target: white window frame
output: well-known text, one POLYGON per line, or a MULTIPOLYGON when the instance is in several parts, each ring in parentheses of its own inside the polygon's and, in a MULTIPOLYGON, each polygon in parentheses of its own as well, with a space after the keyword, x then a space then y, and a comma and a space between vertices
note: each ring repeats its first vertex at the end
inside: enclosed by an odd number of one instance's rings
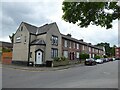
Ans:
POLYGON ((70 40, 69 43, 69 48, 71 48, 72 44, 71 46, 72 42, 70 40))
POLYGON ((85 50, 85 47, 84 44, 82 49, 85 50))
POLYGON ((92 52, 94 52, 94 48, 92 48, 92 52))
POLYGON ((119 52, 115 53, 118 55, 119 55, 119 52))
POLYGON ((19 36, 17 37, 16 38, 16 42, 21 42, 21 37, 19 36))
POLYGON ((77 52, 76 53, 76 58, 78 59, 79 58, 79 54, 81 53, 77 52))
POLYGON ((57 47, 58 43, 58 36, 56 36, 52 35, 52 45, 56 45, 57 47))
POLYGON ((75 41, 73 44, 73 48, 75 48, 75 43, 76 45, 75 41))
POLYGON ((63 56, 67 58, 68 58, 68 51, 63 50, 65 51, 63 51, 63 56))
POLYGON ((67 44, 67 40, 64 40, 64 47, 65 47, 69 46, 67 44))
POLYGON ((79 49, 79 44, 77 42, 77 49, 79 49))
POLYGON ((91 47, 89 47, 89 52, 91 52, 91 47))

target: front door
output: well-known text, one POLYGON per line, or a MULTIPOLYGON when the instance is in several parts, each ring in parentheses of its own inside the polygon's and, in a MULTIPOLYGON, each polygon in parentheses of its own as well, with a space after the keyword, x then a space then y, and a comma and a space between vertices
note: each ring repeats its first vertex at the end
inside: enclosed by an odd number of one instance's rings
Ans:
POLYGON ((70 52, 70 60, 74 60, 74 52, 70 52))
POLYGON ((42 64, 42 52, 40 50, 36 52, 36 64, 42 64))

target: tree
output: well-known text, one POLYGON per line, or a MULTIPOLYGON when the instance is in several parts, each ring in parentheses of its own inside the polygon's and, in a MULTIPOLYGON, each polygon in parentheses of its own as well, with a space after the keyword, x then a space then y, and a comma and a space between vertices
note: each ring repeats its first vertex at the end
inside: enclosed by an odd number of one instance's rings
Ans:
POLYGON ((99 43, 95 46, 101 46, 105 47, 105 53, 108 57, 113 56, 115 56, 115 48, 116 46, 115 45, 112 47, 111 48, 109 43, 99 43))
POLYGON ((115 56, 115 50, 116 46, 115 44, 112 48, 111 46, 111 50, 110 53, 111 51, 111 56, 115 56))
POLYGON ((62 18, 67 22, 75 24, 77 23, 78 26, 83 27, 87 27, 91 24, 95 25, 99 26, 98 25, 102 27, 106 27, 106 29, 112 28, 112 21, 118 19, 120 19, 120 6, 118 6, 118 2, 65 2, 64 0, 62 9, 64 14, 63 14, 62 18), (109 12, 110 11, 112 12, 109 12))
POLYGON ((11 52, 12 50, 8 48, 4 48, 3 46, 2 51, 3 52, 11 52))

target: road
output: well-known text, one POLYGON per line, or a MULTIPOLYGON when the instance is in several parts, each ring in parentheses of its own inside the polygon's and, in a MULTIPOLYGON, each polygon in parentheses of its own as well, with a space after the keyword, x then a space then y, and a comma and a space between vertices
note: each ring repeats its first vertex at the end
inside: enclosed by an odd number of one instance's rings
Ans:
POLYGON ((3 88, 118 88, 118 61, 112 61, 114 62, 110 62, 93 66, 85 66, 75 67, 67 69, 54 71, 35 71, 25 71, 21 70, 4 68, 2 69, 3 71, 2 76, 3 80, 2 82, 3 88))

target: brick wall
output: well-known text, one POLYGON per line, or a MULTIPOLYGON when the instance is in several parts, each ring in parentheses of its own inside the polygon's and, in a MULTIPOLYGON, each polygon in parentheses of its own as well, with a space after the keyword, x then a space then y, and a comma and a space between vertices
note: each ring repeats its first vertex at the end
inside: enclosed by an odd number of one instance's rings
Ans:
POLYGON ((6 52, 2 53, 2 64, 11 64, 12 60, 12 52, 6 52))
POLYGON ((115 56, 116 58, 120 58, 120 47, 116 47, 118 48, 115 48, 115 56))

